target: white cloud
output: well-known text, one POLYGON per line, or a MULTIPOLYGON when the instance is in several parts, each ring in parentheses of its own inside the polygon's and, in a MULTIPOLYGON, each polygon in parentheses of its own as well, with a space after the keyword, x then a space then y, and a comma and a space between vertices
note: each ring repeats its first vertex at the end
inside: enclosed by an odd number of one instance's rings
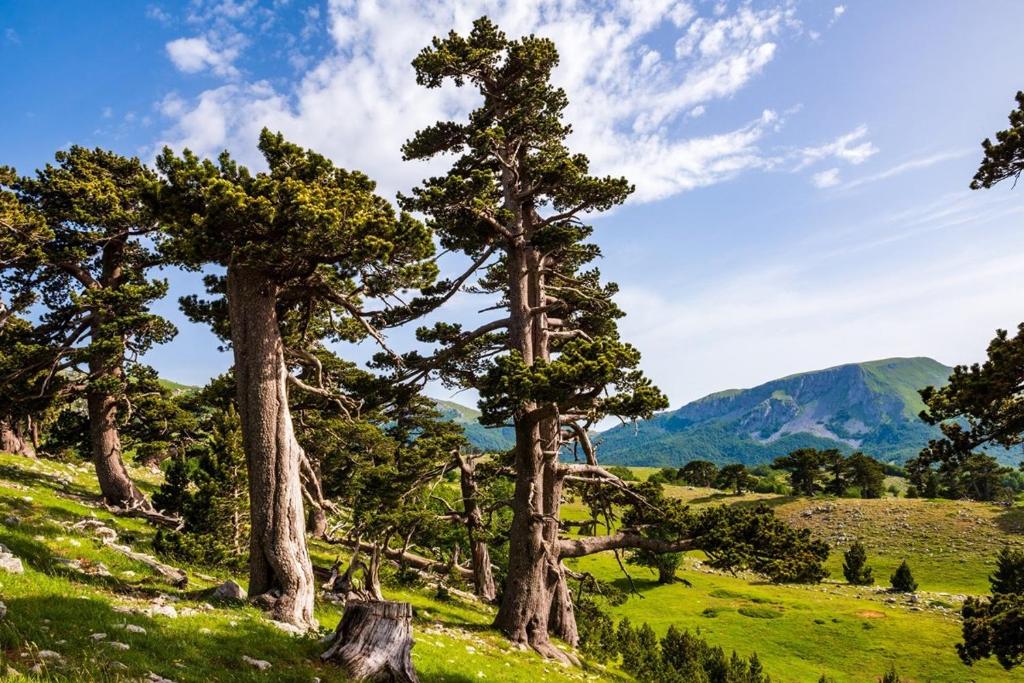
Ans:
POLYGON ((904 173, 929 167, 948 160, 957 159, 976 153, 974 150, 956 150, 937 153, 903 162, 875 174, 856 179, 844 185, 844 189, 849 189, 870 183, 888 179, 904 173))
POLYGON ((854 165, 862 163, 879 151, 875 145, 864 139, 868 133, 867 126, 862 124, 850 132, 840 136, 833 141, 820 146, 803 148, 799 152, 800 161, 794 170, 800 170, 806 167, 824 159, 832 158, 844 161, 854 165))
POLYGON ((838 168, 831 168, 824 171, 817 173, 812 176, 812 184, 818 188, 829 188, 839 184, 840 180, 839 176, 840 172, 838 168))
MULTIPOLYGON (((748 124, 701 138, 684 139, 678 132, 681 118, 710 102, 733 95, 764 71, 775 57, 778 43, 799 26, 790 2, 757 11, 744 6, 732 13, 710 18, 696 17, 692 5, 671 0, 611 1, 596 5, 546 0, 491 2, 468 0, 413 4, 399 0, 383 0, 372 3, 331 0, 322 18, 333 44, 330 53, 303 72, 293 89, 280 90, 263 83, 210 90, 174 108, 166 140, 210 155, 227 146, 241 159, 254 162, 255 133, 263 124, 283 131, 291 139, 324 152, 340 164, 365 170, 388 192, 411 187, 430 169, 422 164, 402 163, 400 145, 420 128, 440 119, 462 116, 476 103, 472 93, 448 88, 429 90, 416 86, 410 62, 431 37, 454 29, 464 33, 475 18, 487 13, 511 36, 534 33, 554 39, 562 59, 554 78, 570 95, 567 119, 573 123, 572 147, 589 155, 595 172, 627 175, 638 187, 636 199, 644 202, 726 179, 744 170, 771 167, 757 143, 778 124, 764 116, 748 124), (653 33, 667 29, 679 35, 675 52, 660 52, 649 42, 653 33), (202 121, 209 120, 212 132, 203 129, 202 121)), ((213 66, 208 45, 188 44, 180 58, 193 71, 213 66)))
POLYGON ((146 17, 163 24, 169 24, 172 19, 171 15, 157 5, 149 5, 146 9, 146 17))
POLYGON ((6 28, 4 31, 4 37, 6 41, 10 44, 15 45, 20 45, 21 41, 20 37, 16 30, 12 28, 6 28))
POLYGON ((238 57, 239 48, 231 46, 216 50, 205 36, 189 38, 181 38, 168 42, 165 47, 169 57, 178 69, 186 73, 196 73, 208 69, 220 77, 235 78, 240 74, 232 62, 238 57))

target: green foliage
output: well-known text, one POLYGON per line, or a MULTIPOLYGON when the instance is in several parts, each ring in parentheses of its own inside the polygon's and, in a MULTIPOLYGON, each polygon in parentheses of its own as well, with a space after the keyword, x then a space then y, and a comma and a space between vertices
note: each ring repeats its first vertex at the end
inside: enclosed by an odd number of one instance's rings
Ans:
POLYGON ((912 593, 916 591, 918 586, 913 577, 908 563, 904 560, 892 575, 890 579, 891 589, 896 592, 907 593, 912 593))
POLYGON ((248 547, 248 499, 245 457, 242 447, 241 424, 233 407, 226 410, 216 409, 204 417, 201 436, 184 453, 169 460, 165 469, 165 480, 153 498, 154 506, 182 517, 182 528, 177 531, 159 530, 154 540, 154 546, 159 553, 172 558, 201 565, 239 567, 244 564, 248 547))
POLYGON ((894 664, 879 678, 880 683, 901 683, 901 678, 898 673, 894 664))
POLYGON ((989 577, 992 594, 1024 594, 1024 551, 1011 549, 1008 545, 1002 547, 997 557, 997 566, 995 572, 989 577))
POLYGON ((581 632, 581 646, 585 651, 590 650, 614 648, 622 657, 622 669, 639 680, 673 683, 767 683, 770 679, 765 673, 756 653, 747 658, 740 657, 735 651, 728 657, 722 648, 712 646, 699 636, 672 626, 659 641, 651 628, 645 624, 636 629, 625 617, 619 622, 613 637, 607 624, 602 622, 600 628, 581 632))
POLYGON ((844 553, 843 574, 849 584, 856 585, 872 585, 874 581, 871 568, 866 566, 867 557, 866 550, 861 542, 857 541, 844 553))
POLYGON ((963 626, 962 630, 963 642, 957 645, 957 651, 962 660, 969 665, 977 661, 994 655, 1002 666, 1008 670, 1024 663, 1024 551, 1013 550, 1004 545, 997 558, 997 569, 990 577, 992 598, 968 598, 962 609, 963 626))
POLYGON ((1024 663, 1024 593, 996 594, 989 598, 969 598, 964 604, 961 614, 963 621, 963 642, 956 645, 957 651, 962 660, 968 665, 993 655, 1005 669, 1011 669, 1024 663))
POLYGON ((718 469, 714 463, 704 460, 695 460, 688 463, 679 469, 678 478, 689 485, 703 487, 712 487, 716 481, 718 474, 718 469))
POLYGON ((989 188, 1005 179, 1013 178, 1015 184, 1024 168, 1024 91, 1018 91, 1015 98, 1018 106, 1009 115, 1010 127, 996 133, 996 144, 987 138, 982 143, 984 156, 979 168, 970 185, 971 189, 989 188))
POLYGON ((126 158, 104 150, 74 146, 56 153, 54 161, 32 177, 17 178, 9 168, 0 171, 0 218, 6 227, 0 239, 0 289, 9 295, 12 312, 36 303, 39 321, 16 347, 8 350, 18 355, 18 368, 0 377, 7 398, 30 395, 66 403, 89 394, 113 397, 122 408, 144 399, 147 390, 129 377, 153 372, 139 367, 137 359, 157 344, 168 342, 177 331, 171 324, 148 309, 167 292, 167 281, 146 278, 149 271, 161 262, 148 243, 160 225, 149 203, 157 177, 136 158, 126 158), (23 393, 30 384, 36 391, 23 393))
POLYGON ((806 448, 795 450, 787 455, 774 459, 772 467, 790 472, 790 481, 795 493, 810 496, 820 491, 820 483, 823 478, 822 467, 828 459, 835 459, 841 456, 834 450, 822 451, 806 448))
POLYGON ((731 570, 748 569, 781 583, 815 583, 828 575, 821 564, 828 558, 829 549, 826 543, 812 538, 809 529, 798 530, 779 519, 768 506, 744 507, 720 505, 704 508, 695 512, 676 499, 666 497, 660 484, 646 482, 634 488, 643 502, 633 499, 622 517, 623 525, 649 538, 667 541, 689 539, 688 548, 702 550, 707 555, 707 563, 714 568, 731 570))
POLYGON ((749 488, 753 481, 745 465, 738 463, 734 463, 723 467, 719 472, 715 480, 715 487, 724 490, 732 490, 737 495, 739 495, 749 488))
POLYGON ((846 464, 850 474, 849 484, 859 489, 862 498, 882 498, 885 474, 882 464, 876 460, 862 453, 857 452, 847 458, 846 464))

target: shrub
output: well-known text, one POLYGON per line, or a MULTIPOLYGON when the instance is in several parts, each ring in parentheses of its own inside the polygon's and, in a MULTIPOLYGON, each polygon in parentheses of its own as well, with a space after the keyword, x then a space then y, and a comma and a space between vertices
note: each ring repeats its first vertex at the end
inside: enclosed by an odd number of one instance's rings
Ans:
POLYGON ((893 591, 905 593, 912 593, 916 591, 918 586, 912 575, 910 568, 905 559, 890 578, 891 586, 893 591))
POLYGON ((844 554, 843 572, 844 576, 849 583, 853 585, 873 585, 874 579, 871 568, 866 567, 867 554, 864 546, 858 541, 853 544, 844 554))

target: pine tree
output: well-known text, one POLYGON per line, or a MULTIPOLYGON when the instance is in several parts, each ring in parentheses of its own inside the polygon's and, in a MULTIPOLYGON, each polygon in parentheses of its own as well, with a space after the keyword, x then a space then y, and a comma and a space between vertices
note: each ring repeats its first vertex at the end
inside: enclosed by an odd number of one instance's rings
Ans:
POLYGON ((225 268, 225 277, 211 276, 205 280, 212 300, 187 299, 184 304, 191 319, 207 322, 232 347, 238 410, 249 471, 252 533, 250 547, 249 595, 261 597, 277 619, 303 627, 315 627, 313 612, 315 585, 305 539, 307 521, 303 510, 304 473, 315 473, 297 439, 288 397, 292 390, 328 397, 343 411, 355 412, 359 404, 319 381, 317 352, 325 339, 341 342, 371 338, 383 344, 380 327, 393 321, 364 308, 367 301, 387 309, 395 292, 428 286, 436 275, 430 231, 408 214, 400 214, 375 191, 375 184, 362 173, 337 168, 329 159, 264 130, 258 143, 269 170, 253 174, 224 152, 216 162, 200 159, 187 150, 179 157, 166 148, 156 162, 164 177, 158 195, 158 209, 168 235, 162 249, 173 261, 194 269, 211 263, 225 268))
POLYGON ((1001 181, 1011 178, 1016 182, 1024 169, 1024 91, 1018 91, 1015 98, 1018 106, 1009 115, 1010 127, 996 133, 996 144, 987 138, 982 143, 984 156, 979 168, 970 185, 971 189, 990 188, 1001 181))
POLYGON ((820 481, 823 476, 821 471, 826 458, 830 455, 831 451, 819 451, 813 448, 802 448, 793 451, 787 455, 775 459, 772 465, 775 469, 787 470, 790 474, 790 481, 795 494, 799 495, 812 496, 820 490, 820 481))
POLYGON ((170 323, 150 311, 151 304, 166 295, 167 282, 148 278, 149 271, 161 263, 149 244, 160 225, 149 203, 157 176, 136 158, 126 158, 107 151, 73 146, 55 155, 56 161, 33 176, 7 180, 6 197, 12 195, 46 223, 45 231, 30 221, 14 224, 0 239, 0 289, 17 299, 38 296, 42 311, 35 340, 49 352, 21 370, 25 373, 45 368, 49 374, 70 373, 80 380, 64 384, 63 390, 86 398, 92 458, 104 499, 111 505, 148 509, 149 503, 131 480, 124 464, 120 434, 121 420, 134 396, 128 377, 137 358, 154 346, 170 340, 177 331, 170 323))
POLYGON ((916 591, 918 586, 912 575, 911 571, 907 563, 904 559, 901 564, 890 578, 892 591, 906 593, 912 593, 916 591))
POLYGON ((989 577, 992 594, 1024 594, 1024 550, 1013 550, 1008 546, 1004 546, 997 557, 997 567, 995 572, 989 577))
POLYGON ((865 547, 858 540, 844 554, 843 572, 846 579, 851 585, 873 585, 874 579, 871 568, 866 566, 867 556, 865 547))
POLYGON ((158 552, 183 561, 205 565, 238 567, 244 563, 249 543, 249 522, 247 481, 240 420, 233 406, 225 410, 216 409, 204 419, 204 434, 184 453, 172 459, 165 470, 165 481, 153 498, 154 506, 179 515, 183 522, 180 531, 159 531, 153 543, 158 552))

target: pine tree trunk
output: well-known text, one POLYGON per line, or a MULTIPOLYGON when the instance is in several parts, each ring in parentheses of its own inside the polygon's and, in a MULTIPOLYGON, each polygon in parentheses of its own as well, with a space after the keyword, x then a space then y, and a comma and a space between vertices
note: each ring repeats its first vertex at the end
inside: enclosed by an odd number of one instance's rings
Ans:
POLYGON ((5 419, 0 421, 0 451, 33 458, 36 457, 36 451, 32 443, 25 439, 14 420, 5 419))
MULTIPOLYGON (((557 415, 549 419, 518 416, 514 419, 516 429, 514 511, 509 540, 509 570, 495 624, 513 642, 527 644, 543 656, 566 662, 575 662, 574 658, 554 647, 549 640, 550 618, 553 601, 562 577, 558 548, 558 519, 561 488, 559 479, 556 475, 558 440, 557 415)), ((544 315, 531 314, 531 307, 539 307, 543 297, 539 256, 533 249, 525 246, 509 252, 508 264, 510 281, 509 296, 510 323, 509 332, 511 348, 519 352, 528 364, 548 357, 544 315)), ((572 634, 575 630, 575 622, 565 610, 560 610, 559 632, 572 634)), ((528 415, 542 407, 531 402, 523 407, 523 414, 528 415)))
POLYGON ((349 601, 337 628, 332 646, 320 656, 323 661, 330 661, 340 664, 353 681, 375 681, 399 683, 419 683, 411 661, 412 637, 412 607, 407 603, 375 601, 371 602, 349 601))
POLYGON ((287 372, 276 311, 277 286, 260 272, 230 263, 227 276, 229 314, 231 323, 239 413, 248 468, 251 518, 249 596, 263 596, 262 603, 270 605, 275 619, 306 628, 314 628, 316 624, 313 615, 315 584, 306 544, 300 468, 301 449, 295 437, 287 396, 287 372))
MULTIPOLYGON (((87 393, 87 400, 92 458, 103 498, 107 504, 123 508, 150 507, 148 501, 132 481, 122 458, 122 449, 117 426, 118 403, 116 397, 108 392, 90 388, 87 393)), ((90 359, 90 386, 100 386, 107 382, 122 382, 123 372, 118 359, 99 357, 90 359)))
POLYGON ((475 467, 473 461, 458 454, 456 455, 460 470, 460 483, 463 502, 463 516, 470 545, 475 594, 486 602, 492 602, 496 599, 497 593, 492 570, 488 544, 480 538, 483 525, 482 516, 478 502, 479 489, 475 477, 475 467))

